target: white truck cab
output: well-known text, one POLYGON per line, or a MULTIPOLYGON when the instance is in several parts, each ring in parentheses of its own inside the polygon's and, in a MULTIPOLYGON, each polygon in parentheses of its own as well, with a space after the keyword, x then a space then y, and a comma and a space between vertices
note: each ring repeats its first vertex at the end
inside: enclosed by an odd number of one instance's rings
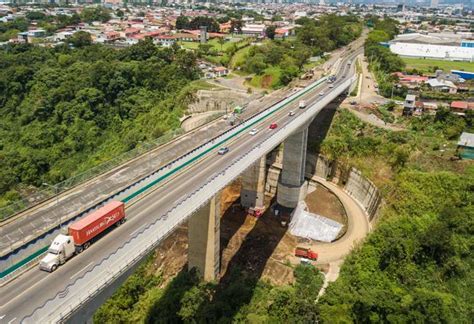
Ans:
POLYGON ((74 255, 76 250, 72 236, 65 235, 60 233, 53 241, 50 247, 49 247, 47 255, 40 261, 40 269, 52 272, 56 270, 58 266, 64 264, 66 261, 68 259, 74 255))
POLYGON ((306 107, 306 103, 305 100, 300 100, 299 103, 299 107, 300 109, 304 109, 306 107))

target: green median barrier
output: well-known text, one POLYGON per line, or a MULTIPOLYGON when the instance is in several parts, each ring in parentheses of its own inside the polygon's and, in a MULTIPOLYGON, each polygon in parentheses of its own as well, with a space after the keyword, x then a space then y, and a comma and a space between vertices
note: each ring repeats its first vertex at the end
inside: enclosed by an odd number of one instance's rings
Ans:
POLYGON ((3 278, 8 275, 22 267, 40 255, 44 253, 48 250, 49 246, 47 246, 40 249, 33 253, 29 256, 10 267, 0 273, 0 278, 3 278))
MULTIPOLYGON (((241 129, 234 134, 214 145, 208 149, 177 167, 140 189, 121 200, 122 202, 126 203, 154 186, 160 182, 186 167, 231 139, 240 134, 244 131, 275 113, 290 104, 309 91, 312 90, 326 80, 328 78, 324 77, 319 80, 314 84, 300 93, 283 105, 282 105, 273 111, 259 118, 241 129)), ((47 251, 49 245, 38 250, 22 260, 0 273, 0 279, 1 279, 25 265, 32 260, 47 251)))

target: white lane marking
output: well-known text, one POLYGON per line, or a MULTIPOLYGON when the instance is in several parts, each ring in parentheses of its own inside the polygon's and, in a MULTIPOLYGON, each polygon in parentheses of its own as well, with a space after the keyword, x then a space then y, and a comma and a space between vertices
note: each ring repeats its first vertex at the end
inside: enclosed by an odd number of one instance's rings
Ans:
POLYGON ((16 319, 16 317, 14 318, 7 323, 9 324, 13 323, 16 319))
POLYGON ((144 224, 142 225, 135 230, 128 235, 131 236, 132 236, 148 224, 144 224))
POLYGON ((81 272, 87 268, 94 263, 92 262, 90 262, 90 263, 74 274, 69 278, 72 279, 76 276, 81 272))

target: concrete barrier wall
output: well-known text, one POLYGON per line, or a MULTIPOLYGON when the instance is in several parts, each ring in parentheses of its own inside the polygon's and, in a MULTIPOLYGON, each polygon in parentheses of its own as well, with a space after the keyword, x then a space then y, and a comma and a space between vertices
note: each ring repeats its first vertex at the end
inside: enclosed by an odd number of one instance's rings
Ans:
MULTIPOLYGON (((360 171, 352 167, 348 168, 347 166, 328 159, 320 154, 308 154, 306 164, 306 178, 310 178, 317 176, 335 183, 344 188, 344 190, 356 200, 366 212, 370 222, 376 219, 383 203, 382 195, 376 186, 368 179, 363 176, 360 171)), ((268 163, 271 163, 267 174, 265 190, 267 195, 275 196, 278 185, 278 180, 282 166, 280 161, 277 161, 268 159, 268 163)))
POLYGON ((379 190, 373 183, 362 175, 360 171, 354 168, 351 168, 344 188, 347 193, 348 193, 357 200, 367 213, 369 217, 369 222, 375 219, 379 211, 382 201, 382 197, 379 190))

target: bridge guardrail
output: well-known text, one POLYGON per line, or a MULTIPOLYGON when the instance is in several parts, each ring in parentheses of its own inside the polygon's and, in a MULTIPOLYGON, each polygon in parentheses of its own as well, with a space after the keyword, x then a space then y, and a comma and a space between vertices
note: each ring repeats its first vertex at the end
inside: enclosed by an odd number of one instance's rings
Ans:
MULTIPOLYGON (((327 79, 324 77, 314 82, 305 88, 291 95, 280 100, 265 110, 256 113, 240 124, 216 136, 207 142, 197 147, 160 168, 151 174, 146 176, 123 189, 122 189, 98 203, 66 221, 55 226, 47 232, 38 238, 43 239, 48 235, 52 236, 59 232, 61 228, 90 212, 98 208, 110 200, 119 198, 126 203, 130 201, 134 198, 185 167, 237 135, 276 112, 283 108, 288 104, 293 102, 305 94, 324 82, 327 79), (130 189, 146 181, 150 182, 142 188, 138 189, 125 197, 123 197, 130 189), (171 171, 165 172, 168 169, 174 167, 171 171), (179 166, 175 166, 179 162, 183 164, 179 166), (186 157, 189 160, 183 162, 186 157), (151 181, 151 177, 157 178, 151 181), (205 152, 198 152, 203 149, 205 152), (160 172, 165 174, 160 176, 160 172), (215 144, 216 140, 219 143, 215 144)), ((18 265, 26 262, 24 260, 29 258, 40 250, 46 251, 47 247, 43 246, 22 260, 13 264, 0 272, 0 285, 11 277, 12 273, 21 271, 22 267, 18 265)), ((20 251, 23 246, 13 251, 20 251)))
POLYGON ((142 229, 113 252, 69 284, 61 291, 38 307, 34 309, 32 313, 24 318, 22 322, 28 323, 49 322, 59 322, 69 317, 91 298, 92 298, 111 282, 153 250, 170 232, 210 200, 215 193, 222 189, 242 172, 255 162, 255 158, 267 153, 283 141, 286 136, 309 121, 315 114, 347 88, 354 79, 350 78, 341 84, 329 94, 324 95, 322 100, 308 108, 290 123, 280 128, 274 133, 269 134, 260 144, 251 148, 237 159, 232 161, 223 171, 215 174, 191 193, 184 197, 164 214, 142 229), (165 227, 160 221, 171 219, 165 227), (149 232, 152 239, 148 239, 144 236, 145 232, 149 232), (77 284, 84 287, 73 287, 77 284), (164 232, 161 236, 155 234, 164 232), (332 95, 340 90, 337 95, 332 95))

